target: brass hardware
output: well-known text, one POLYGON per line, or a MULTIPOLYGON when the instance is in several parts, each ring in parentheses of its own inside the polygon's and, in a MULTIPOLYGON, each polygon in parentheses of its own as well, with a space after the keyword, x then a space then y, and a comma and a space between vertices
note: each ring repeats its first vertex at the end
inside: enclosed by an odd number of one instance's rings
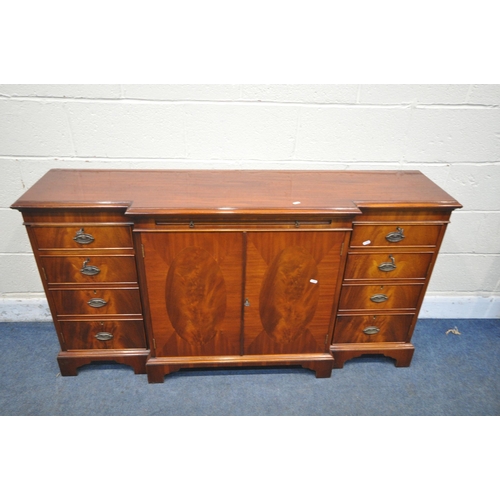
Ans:
POLYGON ((391 262, 385 262, 381 263, 378 267, 378 269, 385 272, 389 272, 394 270, 398 266, 396 266, 394 257, 391 255, 389 255, 391 262))
POLYGON ((93 242, 95 238, 91 235, 87 233, 85 233, 84 228, 80 228, 82 229, 78 230, 73 240, 81 244, 89 244, 93 242))
POLYGON ((299 221, 295 221, 295 227, 298 228, 300 227, 300 222, 299 221))
POLYGON ((344 255, 343 254, 344 246, 344 242, 343 240, 341 247, 340 256, 344 255))
POLYGON ((107 301, 101 298, 90 299, 87 303, 89 306, 96 308, 99 308, 104 306, 107 305, 107 301))
POLYGON ((97 267, 95 266, 91 266, 87 265, 90 260, 88 257, 83 263, 83 268, 79 271, 83 274, 89 276, 93 276, 99 274, 101 270, 97 267))
POLYGON ((368 335, 373 335, 379 332, 381 330, 377 327, 373 326, 369 326, 364 329, 363 332, 364 333, 368 335))
POLYGON ((400 227, 396 227, 396 231, 388 233, 386 236, 386 240, 390 242, 398 242, 404 239, 405 237, 403 233, 405 231, 400 227))
POLYGON ((142 257, 145 258, 145 253, 144 246, 145 245, 141 244, 142 252, 142 257))
POLYGON ((245 307, 249 307, 250 305, 249 299, 247 298, 246 297, 244 304, 245 307))
POLYGON ((388 300, 388 296, 384 294, 376 294, 370 297, 371 302, 380 303, 384 302, 388 300))
POLYGON ((114 336, 110 333, 106 332, 100 332, 95 335, 96 340, 97 339, 103 341, 111 340, 113 337, 114 336))
POLYGON ((42 268, 41 268, 46 282, 47 281, 48 281, 46 272, 43 266, 42 268))
POLYGON ((190 228, 194 228, 195 226, 193 221, 190 221, 189 226, 190 228))

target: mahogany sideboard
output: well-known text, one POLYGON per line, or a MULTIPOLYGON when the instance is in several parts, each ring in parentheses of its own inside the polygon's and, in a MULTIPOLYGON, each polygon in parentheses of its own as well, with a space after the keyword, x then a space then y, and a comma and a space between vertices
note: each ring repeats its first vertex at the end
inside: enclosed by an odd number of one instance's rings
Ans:
POLYGON ((87 170, 53 169, 44 176, 10 207, 22 212, 61 346, 57 359, 62 375, 76 375, 79 367, 94 361, 111 361, 130 365, 136 373, 147 373, 149 383, 163 382, 165 375, 181 368, 298 365, 315 371, 317 377, 330 377, 333 368, 342 368, 346 360, 365 354, 381 354, 395 359, 396 366, 409 366, 415 349, 410 340, 451 213, 462 205, 418 171, 87 170))

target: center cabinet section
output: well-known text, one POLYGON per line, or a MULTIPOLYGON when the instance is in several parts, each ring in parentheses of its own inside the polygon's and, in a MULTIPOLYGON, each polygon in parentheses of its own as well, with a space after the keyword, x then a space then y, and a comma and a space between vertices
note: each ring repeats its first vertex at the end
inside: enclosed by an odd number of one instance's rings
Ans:
POLYGON ((335 314, 334 305, 340 292, 342 250, 348 243, 349 231, 343 229, 331 231, 298 230, 284 231, 242 231, 142 232, 139 237, 142 245, 151 335, 152 356, 146 365, 150 381, 161 382, 165 374, 183 367, 224 365, 240 366, 246 364, 298 364, 315 370, 317 376, 330 376, 333 361, 329 348, 335 314))

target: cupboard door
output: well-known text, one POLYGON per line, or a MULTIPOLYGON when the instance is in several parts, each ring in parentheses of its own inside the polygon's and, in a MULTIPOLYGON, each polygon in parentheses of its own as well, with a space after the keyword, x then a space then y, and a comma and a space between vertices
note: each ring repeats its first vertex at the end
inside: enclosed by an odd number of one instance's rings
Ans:
POLYGON ((341 246, 344 239, 344 232, 284 232, 280 233, 262 232, 248 233, 246 244, 246 267, 244 309, 244 354, 285 354, 326 352, 339 271, 341 246))
POLYGON ((241 233, 142 233, 141 238, 144 249, 144 260, 153 336, 156 346, 156 357, 230 355, 240 355, 243 258, 242 237, 241 233))

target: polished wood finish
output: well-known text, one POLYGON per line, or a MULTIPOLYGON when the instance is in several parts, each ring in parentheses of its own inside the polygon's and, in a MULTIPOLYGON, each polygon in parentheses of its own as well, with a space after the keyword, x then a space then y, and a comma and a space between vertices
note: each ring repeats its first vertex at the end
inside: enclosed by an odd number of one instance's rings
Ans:
POLYGON ((367 355, 371 356, 376 355, 382 355, 394 359, 396 367, 409 367, 414 353, 414 346, 410 343, 396 343, 384 342, 374 343, 351 343, 345 344, 339 343, 335 343, 334 348, 334 368, 339 369, 344 367, 345 362, 353 358, 367 355))
POLYGON ((238 233, 195 233, 143 233, 141 241, 144 248, 144 261, 146 284, 148 292, 148 309, 152 322, 155 357, 229 355, 240 355, 242 291, 242 239, 238 233))
POLYGON ((410 324, 413 318, 413 314, 406 314, 380 315, 380 314, 344 316, 339 314, 336 325, 335 334, 335 342, 342 343, 392 342, 406 342, 408 339, 408 333, 410 324), (368 328, 373 328, 375 333, 368 333, 368 328))
POLYGON ((410 284, 379 284, 373 285, 355 284, 355 285, 345 282, 342 288, 339 305, 339 312, 358 309, 360 310, 371 309, 376 310, 399 309, 404 309, 415 310, 418 299, 422 291, 423 285, 414 283, 410 284))
POLYGON ((134 255, 116 255, 112 256, 102 255, 94 255, 88 253, 82 256, 51 255, 41 257, 41 261, 48 285, 68 283, 66 284, 78 283, 90 285, 108 283, 130 284, 137 283, 137 275, 134 255), (86 270, 91 266, 97 274, 85 274, 86 270))
POLYGON ((97 349, 93 350, 89 349, 81 350, 61 351, 57 358, 61 374, 64 376, 76 376, 79 367, 95 362, 113 362, 127 365, 133 368, 135 374, 145 374, 146 370, 145 366, 149 353, 146 349, 115 349, 117 350, 97 349))
POLYGON ((247 304, 244 308, 244 318, 245 330, 243 354, 280 354, 328 352, 327 338, 331 330, 331 321, 341 258, 340 253, 346 232, 299 232, 251 233, 247 234, 246 255, 245 297, 247 304))
POLYGON ((127 314, 138 315, 142 314, 139 290, 137 286, 136 288, 120 289, 88 288, 51 290, 51 294, 59 317, 70 315, 80 315, 97 316, 127 314), (102 305, 98 302, 102 300, 102 305))
POLYGON ((399 278, 404 278, 408 279, 413 278, 425 279, 428 273, 428 270, 433 257, 433 252, 404 252, 406 253, 389 251, 385 252, 372 253, 350 252, 347 261, 345 276, 345 280, 357 280, 361 279, 366 280, 393 280, 399 278), (383 264, 387 264, 385 271, 380 268, 383 264), (391 263, 395 267, 392 269, 391 263))
POLYGON ((353 225, 354 229, 350 244, 342 289, 341 301, 336 321, 331 349, 334 359, 334 368, 342 368, 347 360, 364 355, 381 354, 395 359, 398 367, 409 366, 414 350, 411 339, 418 315, 451 211, 428 210, 428 206, 417 212, 413 207, 407 210, 386 208, 378 210, 372 207, 364 210, 363 214, 355 218, 353 225), (386 295, 387 301, 378 302, 370 299, 378 295, 386 295), (391 232, 397 241, 389 241, 391 232))
POLYGON ((61 346, 57 358, 62 376, 75 376, 79 367, 92 362, 116 362, 131 366, 135 373, 145 373, 145 366, 149 353, 144 326, 135 255, 131 228, 134 224, 124 214, 124 209, 108 208, 93 208, 82 210, 39 207, 39 209, 22 210, 26 226, 61 346), (94 239, 88 243, 79 243, 74 239, 80 230, 94 239), (107 303, 100 307, 92 307, 87 303, 93 299, 102 299, 107 303), (100 271, 94 275, 86 275, 82 269, 93 265, 100 271), (108 340, 100 340, 94 336, 100 333, 107 333, 113 336, 108 340))
POLYGON ((380 354, 394 358, 398 366, 409 366, 414 349, 410 339, 451 212, 462 206, 418 171, 345 171, 79 170, 51 170, 11 206, 22 212, 61 344, 58 360, 63 375, 76 375, 78 367, 96 361, 112 361, 131 365, 136 373, 147 373, 149 382, 162 383, 165 375, 179 369, 196 367, 298 365, 316 372, 317 377, 329 377, 333 367, 341 368, 348 359, 367 354, 380 354))
POLYGON ((68 351, 76 350, 95 349, 117 350, 124 349, 132 349, 140 347, 146 349, 146 343, 143 322, 141 319, 135 320, 114 320, 94 321, 84 320, 63 320, 59 322, 60 328, 64 343, 68 351), (105 338, 101 339, 98 335, 106 332, 110 338, 105 338))
POLYGON ((353 232, 351 240, 351 247, 369 248, 378 247, 396 247, 413 246, 434 247, 440 232, 440 225, 422 225, 403 223, 398 225, 390 224, 369 224, 355 223, 353 226, 353 232), (392 242, 386 238, 392 233, 401 233, 404 238, 400 241, 396 242, 392 242))
POLYGON ((360 213, 360 208, 420 208, 450 210, 462 207, 457 201, 418 171, 294 171, 272 170, 265 171, 241 170, 226 171, 208 170, 75 170, 56 169, 50 171, 11 207, 18 209, 65 208, 69 209, 96 208, 125 208, 129 215, 163 214, 167 215, 206 214, 219 216, 224 213, 264 215, 292 215, 360 213))
POLYGON ((58 249, 86 251, 97 249, 133 248, 132 245, 131 230, 129 226, 96 226, 79 224, 79 225, 67 227, 66 226, 42 227, 34 227, 33 232, 39 249, 43 250, 58 249), (93 239, 87 243, 78 243, 78 234, 81 230, 85 234, 90 235, 93 239))

